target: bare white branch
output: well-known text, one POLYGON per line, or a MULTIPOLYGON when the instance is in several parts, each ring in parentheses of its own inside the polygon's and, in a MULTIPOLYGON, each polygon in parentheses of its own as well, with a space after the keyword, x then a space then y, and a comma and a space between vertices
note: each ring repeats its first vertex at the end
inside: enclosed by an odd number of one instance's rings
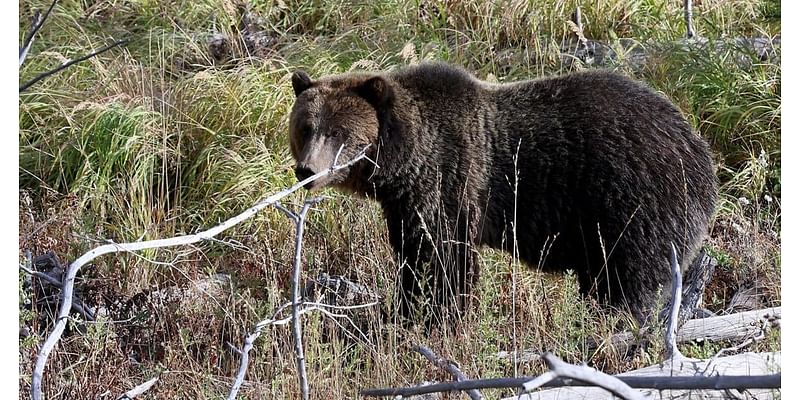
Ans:
POLYGON ((266 326, 275 325, 284 325, 291 322, 295 341, 295 349, 298 377, 303 399, 307 400, 310 394, 306 370, 300 317, 304 314, 313 311, 318 311, 331 318, 345 318, 365 339, 365 336, 349 317, 345 315, 332 313, 326 308, 353 309, 362 308, 377 304, 379 302, 352 306, 338 306, 319 303, 307 303, 302 300, 300 292, 302 265, 302 252, 304 225, 308 211, 323 198, 317 197, 305 201, 299 213, 290 210, 276 201, 273 205, 295 222, 295 249, 293 267, 292 290, 292 301, 285 303, 274 312, 272 318, 259 322, 252 333, 246 337, 242 350, 236 350, 241 356, 240 366, 228 396, 228 400, 234 400, 244 381, 249 361, 249 353, 255 341, 266 326), (280 314, 291 307, 292 312, 291 316, 279 319, 280 314))
POLYGON ((53 0, 53 1, 43 16, 38 10, 35 13, 32 20, 32 25, 27 35, 19 52, 19 67, 22 66, 26 58, 33 43, 36 34, 42 26, 49 15, 52 11, 58 0, 53 0))
POLYGON ((530 391, 548 382, 556 377, 574 379, 600 387, 623 399, 632 400, 644 400, 645 398, 641 393, 633 389, 616 377, 606 374, 585 365, 579 366, 573 365, 566 363, 551 353, 547 353, 542 356, 553 374, 549 374, 548 377, 554 377, 545 382, 538 378, 523 384, 524 391, 530 391))
POLYGON ((32 28, 28 35, 28 38, 20 50, 19 55, 19 67, 22 66, 33 43, 34 39, 35 31, 34 29, 41 24, 43 20, 40 12, 36 11, 32 21, 32 28))
POLYGON ((686 35, 687 39, 691 39, 695 37, 696 33, 694 29, 693 22, 692 0, 684 0, 684 17, 686 25, 687 31, 686 35))
POLYGON ((342 144, 339 148, 335 156, 333 161, 333 165, 336 165, 338 162, 338 160, 344 148, 344 144, 342 144))
POLYGON ((677 327, 679 313, 682 301, 682 277, 680 267, 677 258, 677 251, 674 243, 671 243, 671 268, 673 284, 672 291, 672 301, 671 310, 665 331, 666 359, 684 358, 677 346, 677 335, 678 325, 677 327))
POLYGON ((547 371, 533 379, 525 383, 525 390, 529 391, 537 389, 550 382, 558 378, 559 377, 557 373, 551 370, 552 371, 547 371))
POLYGON ((145 382, 139 385, 128 391, 116 399, 121 400, 133 399, 144 393, 150 389, 160 378, 156 377, 145 382))
MULTIPOLYGON (((245 338, 244 347, 240 350, 232 347, 241 357, 240 365, 228 396, 228 400, 234 400, 243 383, 249 363, 249 353, 255 342, 267 326, 276 326, 287 325, 295 319, 294 314, 280 319, 279 315, 292 306, 293 302, 288 302, 279 307, 275 312, 272 317, 261 321, 255 325, 253 332, 245 338)), ((298 317, 314 311, 320 311, 322 314, 332 318, 345 318, 352 322, 349 317, 339 314, 331 313, 325 309, 333 306, 320 303, 308 303, 302 302, 298 312, 298 317)), ((365 308, 379 303, 375 302, 373 303, 351 306, 347 309, 365 308)))
POLYGON ((310 208, 320 200, 315 198, 306 201, 303 206, 299 214, 296 214, 296 237, 295 246, 294 267, 292 285, 292 320, 298 376, 303 400, 309 400, 309 388, 305 365, 304 349, 302 339, 302 332, 301 328, 300 315, 302 299, 300 293, 300 286, 302 267, 302 259, 301 257, 305 218, 310 208))
POLYGON ((243 212, 210 229, 194 234, 179 236, 171 238, 118 244, 114 243, 103 245, 95 248, 84 254, 71 263, 64 276, 61 306, 53 329, 39 350, 32 375, 32 399, 37 400, 42 400, 42 385, 44 369, 50 354, 60 339, 66 326, 68 314, 72 307, 72 302, 75 278, 80 268, 101 255, 120 252, 132 252, 149 249, 191 244, 210 239, 222 232, 248 219, 260 211, 301 188, 306 184, 335 172, 341 169, 350 167, 362 159, 367 159, 365 147, 356 157, 341 165, 333 165, 328 169, 321 171, 289 188, 265 198, 243 212))
MULTIPOLYGON (((272 326, 285 325, 292 321, 294 316, 278 319, 278 315, 293 304, 287 303, 280 307, 273 315, 273 317, 259 322, 255 327, 252 333, 246 337, 242 350, 234 349, 241 355, 240 366, 228 396, 228 400, 234 400, 243 383, 249 363, 249 353, 253 346, 255 341, 261 334, 266 326, 272 326)), ((308 307, 300 310, 300 315, 319 309, 316 307, 308 307)))

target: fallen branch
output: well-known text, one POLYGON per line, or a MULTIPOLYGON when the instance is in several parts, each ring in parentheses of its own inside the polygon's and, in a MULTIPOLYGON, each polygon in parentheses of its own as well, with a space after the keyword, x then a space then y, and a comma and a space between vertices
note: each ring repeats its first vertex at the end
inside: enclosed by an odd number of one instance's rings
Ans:
MULTIPOLYGON (((426 347, 418 344, 411 349, 423 355, 433 364, 449 373, 458 381, 464 381, 469 379, 452 361, 442 358, 435 354, 433 351, 426 347)), ((482 394, 476 389, 471 389, 466 392, 472 400, 476 400, 483 399, 482 394)))
POLYGON ((301 188, 308 183, 344 168, 348 167, 363 159, 370 160, 366 155, 366 147, 359 154, 346 163, 339 165, 334 165, 280 192, 263 199, 243 212, 210 229, 194 234, 179 236, 171 238, 119 244, 113 243, 100 246, 86 253, 71 263, 64 275, 61 306, 53 329, 39 350, 32 375, 32 399, 37 400, 42 399, 42 384, 44 369, 50 354, 60 339, 66 326, 68 315, 72 307, 73 292, 76 274, 81 267, 99 256, 110 253, 125 252, 132 252, 141 250, 191 244, 211 239, 220 233, 248 219, 260 211, 301 188))
POLYGON ((93 52, 78 58, 68 61, 57 67, 51 70, 40 73, 36 77, 19 86, 19 93, 21 93, 36 83, 45 78, 55 74, 75 64, 89 59, 103 53, 116 47, 124 45, 128 43, 128 39, 122 39, 93 52))
MULTIPOLYGON (((80 298, 73 294, 72 303, 72 310, 78 313, 87 321, 95 321, 94 311, 92 308, 84 304, 80 298)), ((41 281, 59 289, 63 287, 62 282, 61 282, 47 274, 37 271, 29 269, 20 263, 19 268, 24 272, 39 279, 41 281)))
POLYGON ((117 398, 117 400, 124 400, 133 399, 144 393, 150 389, 157 382, 159 378, 157 377, 140 384, 117 398))
POLYGON ((690 320, 686 322, 680 331, 677 339, 679 343, 692 342, 730 340, 735 341, 742 340, 758 334, 762 329, 764 322, 768 322, 770 326, 779 326, 782 313, 782 307, 775 307, 721 316, 690 320))
MULTIPOLYGON (((709 341, 740 341, 759 334, 766 321, 769 327, 779 326, 782 313, 782 307, 775 307, 720 316, 687 320, 679 329, 676 338, 677 344, 709 341)), ((601 346, 610 346, 622 355, 640 342, 632 332, 622 332, 611 336, 608 340, 595 343, 589 348, 597 348, 601 346)), ((519 362, 531 363, 540 360, 540 352, 534 349, 528 349, 515 352, 504 351, 497 354, 498 359, 515 359, 519 362)))
POLYGON ((684 0, 684 18, 687 30, 686 37, 688 39, 693 39, 696 35, 693 24, 692 0, 684 0))
MULTIPOLYGON (((286 325, 293 321, 294 315, 283 318, 279 318, 280 314, 292 306, 292 302, 287 302, 278 308, 273 314, 271 318, 260 321, 255 327, 252 333, 245 338, 245 342, 241 351, 229 344, 241 357, 240 365, 228 396, 228 400, 234 400, 243 383, 249 363, 249 353, 253 346, 255 341, 267 326, 275 326, 286 325)), ((304 302, 302 307, 299 311, 299 316, 314 311, 319 311, 324 315, 330 317, 342 317, 347 318, 346 316, 329 312, 326 308, 332 308, 353 309, 364 308, 380 304, 377 302, 352 306, 340 307, 325 304, 304 302)))
MULTIPOLYGON (((681 376, 637 376, 627 373, 613 376, 632 388, 636 389, 667 390, 736 390, 759 389, 775 389, 781 387, 781 373, 754 376, 748 375, 681 376)), ((529 377, 479 379, 460 381, 442 382, 424 386, 414 387, 366 389, 360 391, 360 395, 366 397, 374 397, 409 396, 441 392, 462 391, 473 389, 517 389, 537 377, 529 377)), ((585 387, 593 385, 571 379, 556 378, 540 386, 544 388, 552 388, 568 386, 585 387)), ((727 361, 732 365, 744 361, 736 356, 719 359, 723 362, 727 361)), ((593 388, 608 396, 605 390, 593 388)), ((519 399, 536 398, 523 396, 519 399)), ((541 392, 526 396, 535 396, 541 392)), ((516 396, 508 399, 518 399, 516 396)))
MULTIPOLYGON (((747 391, 756 398, 772 399, 775 390, 781 388, 781 373, 775 373, 775 368, 780 365, 780 353, 744 353, 733 356, 709 360, 697 360, 685 358, 674 362, 667 361, 661 364, 623 373, 615 376, 632 388, 646 389, 642 394, 659 399, 659 391, 666 398, 672 399, 687 398, 731 398, 727 391, 747 391)), ((566 400, 570 399, 593 400, 610 400, 615 398, 604 390, 584 385, 578 385, 573 382, 568 385, 525 395, 504 398, 503 400, 566 400)))
POLYGON ((536 378, 523 384, 523 389, 528 392, 540 387, 545 383, 551 381, 557 377, 576 380, 602 388, 621 398, 629 400, 645 400, 642 395, 617 378, 606 374, 585 365, 578 366, 569 364, 564 362, 553 354, 548 352, 542 356, 550 369, 550 374, 547 378, 542 379, 546 374, 536 378))
POLYGON ((37 9, 32 20, 33 21, 31 29, 26 36, 22 46, 19 51, 19 67, 21 67, 24 62, 31 47, 35 36, 43 25, 45 21, 50 14, 58 0, 54 0, 43 16, 37 9))

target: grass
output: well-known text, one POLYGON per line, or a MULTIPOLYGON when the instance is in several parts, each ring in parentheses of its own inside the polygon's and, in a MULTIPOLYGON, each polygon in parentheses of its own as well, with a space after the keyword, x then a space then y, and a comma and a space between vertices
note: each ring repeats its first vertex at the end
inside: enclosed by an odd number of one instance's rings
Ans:
MULTIPOLYGON (((20 82, 109 42, 109 37, 132 39, 123 50, 113 50, 41 81, 19 97, 20 254, 52 251, 67 262, 105 240, 126 241, 161 238, 200 230, 238 213, 261 198, 295 182, 287 142, 287 115, 293 101, 290 73, 300 67, 315 76, 357 69, 384 70, 423 60, 444 60, 467 67, 485 80, 510 81, 592 67, 578 63, 562 63, 557 51, 570 36, 569 15, 580 2, 585 35, 623 51, 627 39, 658 50, 684 35, 680 2, 661 0, 617 0, 601 2, 546 0, 496 2, 415 0, 364 1, 252 0, 248 7, 262 17, 254 22, 271 41, 263 56, 252 56, 241 39, 240 8, 231 0, 180 2, 114 0, 103 2, 60 1, 20 70, 20 82), (208 40, 215 31, 231 38, 227 60, 218 60, 208 51, 208 40)), ((288 297, 294 227, 279 211, 270 209, 224 234, 220 241, 189 247, 103 257, 82 271, 80 281, 86 300, 106 310, 106 316, 79 333, 76 323, 50 359, 44 387, 49 398, 96 398, 109 391, 116 396, 153 377, 161 380, 144 398, 217 398, 226 395, 239 361, 226 342, 240 347, 244 335, 288 297), (229 274, 231 282, 197 291, 192 287, 217 273, 229 274)), ((780 49, 765 61, 736 45, 731 38, 780 35, 780 5, 777 1, 704 1, 695 8, 696 30, 710 42, 702 48, 675 47, 656 52, 640 67, 615 62, 609 66, 645 81, 671 98, 713 147, 723 191, 708 246, 722 264, 705 300, 709 308, 722 312, 738 288, 754 283, 762 305, 780 305, 780 73, 780 49)), ((514 365, 495 357, 496 352, 527 348, 550 350, 571 362, 585 361, 610 373, 628 370, 660 360, 657 345, 648 353, 621 355, 610 350, 588 351, 587 339, 601 340, 632 326, 627 319, 580 298, 574 275, 542 275, 516 263, 507 255, 485 250, 477 308, 465 318, 470 329, 457 332, 406 329, 383 323, 377 311, 354 315, 370 340, 353 340, 331 321, 313 314, 304 321, 310 384, 315 398, 353 398, 361 387, 411 384, 448 377, 409 349, 418 343, 458 362, 469 376, 492 377, 540 373, 545 367, 537 363, 514 365)), ((329 191, 331 197, 309 214, 304 253, 305 277, 335 273, 389 294, 382 306, 389 308, 396 270, 379 206, 329 191)), ((256 344, 241 398, 298 397, 290 330, 268 329, 256 344)), ((38 304, 42 294, 28 289, 20 279, 20 326, 29 327, 31 335, 20 339, 20 396, 29 396, 32 359, 48 328, 48 309, 38 304)), ((20 2, 20 36, 25 34, 32 9, 45 9, 50 1, 34 0, 20 2)), ((758 349, 780 349, 780 337, 770 336, 758 349)), ((715 346, 691 349, 692 354, 713 354, 715 346)), ((290 197, 288 204, 301 204, 303 192, 290 197)), ((495 397, 511 393, 491 390, 484 395, 495 397)))

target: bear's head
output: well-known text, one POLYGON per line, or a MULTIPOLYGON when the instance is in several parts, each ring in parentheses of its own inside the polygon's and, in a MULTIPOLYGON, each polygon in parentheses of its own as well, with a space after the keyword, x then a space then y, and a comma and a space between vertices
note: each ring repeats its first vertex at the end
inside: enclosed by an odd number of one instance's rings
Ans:
MULTIPOLYGON (((296 71, 291 78, 296 100, 290 115, 289 128, 290 150, 296 162, 295 171, 297 179, 301 181, 334 165, 341 165, 355 157, 364 149, 370 147, 373 153, 379 141, 381 112, 390 105, 393 95, 391 87, 383 76, 372 74, 354 73, 330 76, 313 81, 304 71, 296 71)), ((307 190, 331 186, 354 190, 359 185, 357 173, 367 161, 363 160, 348 168, 343 168, 306 185, 307 190)))

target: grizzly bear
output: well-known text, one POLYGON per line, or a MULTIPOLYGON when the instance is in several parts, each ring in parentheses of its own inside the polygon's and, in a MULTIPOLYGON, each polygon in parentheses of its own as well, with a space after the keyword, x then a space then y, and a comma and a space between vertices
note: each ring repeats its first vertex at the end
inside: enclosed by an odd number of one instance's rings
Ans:
POLYGON ((614 72, 598 70, 503 84, 483 82, 462 69, 441 63, 428 63, 383 73, 353 72, 312 80, 303 70, 291 76, 296 99, 289 121, 290 149, 296 163, 295 175, 300 180, 352 158, 365 148, 369 158, 305 185, 308 190, 331 186, 379 201, 387 222, 390 242, 400 261, 399 313, 412 318, 415 311, 427 316, 441 316, 443 311, 463 311, 470 300, 470 290, 479 276, 478 244, 510 252, 531 267, 547 271, 575 271, 581 292, 632 312, 639 321, 651 314, 661 287, 669 287, 671 243, 677 247, 682 267, 689 265, 701 246, 715 207, 717 184, 709 149, 670 100, 637 82, 614 72))

